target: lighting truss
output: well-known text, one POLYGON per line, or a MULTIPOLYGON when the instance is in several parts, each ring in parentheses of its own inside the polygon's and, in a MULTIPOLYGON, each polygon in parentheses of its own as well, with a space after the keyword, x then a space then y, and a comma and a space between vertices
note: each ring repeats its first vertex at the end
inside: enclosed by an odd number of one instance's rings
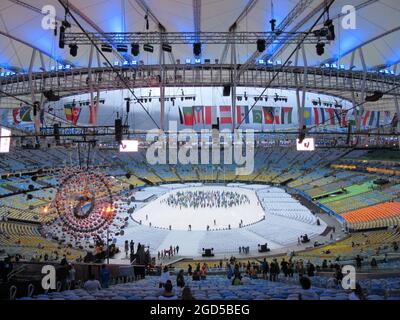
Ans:
POLYGON ((101 45, 105 43, 111 43, 115 46, 122 45, 128 45, 135 43, 142 45, 146 44, 155 45, 161 45, 166 43, 170 45, 179 44, 191 44, 198 42, 205 44, 256 44, 258 40, 262 39, 270 41, 274 44, 298 44, 305 35, 304 44, 311 44, 324 43, 329 44, 328 40, 312 33, 300 32, 237 32, 233 33, 227 32, 139 32, 129 32, 127 33, 65 33, 65 44, 87 45, 91 45, 93 40, 96 45, 101 45))

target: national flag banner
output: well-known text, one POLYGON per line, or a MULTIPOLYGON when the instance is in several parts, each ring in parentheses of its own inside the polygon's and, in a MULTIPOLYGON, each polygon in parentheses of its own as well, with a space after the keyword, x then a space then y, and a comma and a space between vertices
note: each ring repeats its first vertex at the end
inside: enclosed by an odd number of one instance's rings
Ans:
POLYGON ((366 127, 367 125, 368 122, 369 124, 369 118, 370 120, 371 112, 369 111, 367 111, 363 113, 362 120, 362 127, 366 127))
POLYGON ((262 124, 263 115, 262 114, 262 110, 258 107, 259 108, 254 107, 252 111, 253 123, 256 124, 262 124))
POLYGON ((326 123, 331 125, 335 125, 336 124, 335 119, 335 110, 332 108, 326 108, 324 109, 325 115, 326 123))
POLYGON ((325 122, 325 115, 324 108, 322 108, 314 107, 314 121, 316 125, 324 124, 325 122))
POLYGON ((263 107, 264 123, 265 124, 274 124, 274 111, 273 107, 263 107))
POLYGON ((205 123, 206 125, 210 125, 217 124, 217 116, 216 107, 210 106, 205 106, 204 109, 205 119, 205 123))
POLYGON ((375 111, 371 111, 368 123, 369 128, 370 127, 379 128, 380 124, 380 112, 375 111))
POLYGON ((193 106, 193 110, 194 124, 204 124, 204 107, 202 106, 193 106))
POLYGON ((71 122, 74 125, 76 125, 79 119, 80 114, 81 112, 81 108, 77 107, 68 106, 64 106, 64 110, 66 117, 67 121, 71 122))
POLYGON ((179 108, 180 116, 180 121, 182 125, 191 126, 195 125, 194 124, 193 108, 191 107, 181 107, 183 108, 179 108))
POLYGON ((73 125, 76 125, 79 119, 81 112, 81 108, 77 107, 76 107, 72 109, 73 117, 73 122, 72 120, 73 125))
POLYGON ((292 114, 293 108, 289 107, 282 107, 281 110, 281 124, 292 124, 292 114))
POLYGON ((249 106, 236 106, 236 112, 237 110, 236 117, 237 124, 245 123, 248 124, 250 123, 249 118, 249 106))
POLYGON ((313 121, 312 112, 312 108, 306 108, 308 107, 304 108, 303 112, 304 116, 304 125, 309 126, 313 124, 314 124, 313 121))
POLYGON ((20 108, 15 108, 17 109, 13 109, 12 113, 13 115, 14 125, 16 125, 20 123, 21 122, 18 118, 18 117, 20 113, 20 108))
POLYGON ((232 124, 232 113, 231 106, 220 106, 220 123, 223 124, 232 124))
POLYGON ((94 125, 96 124, 96 117, 97 109, 97 105, 89 105, 89 124, 94 125))
POLYGON ((391 124, 392 119, 391 114, 391 112, 389 111, 384 111, 384 115, 383 124, 386 125, 391 124))
POLYGON ((395 113, 391 123, 391 127, 394 128, 398 126, 398 115, 399 114, 395 113))
POLYGON ((27 106, 25 106, 20 109, 20 120, 24 122, 32 122, 31 112, 31 108, 27 106))
POLYGON ((336 121, 339 126, 341 127, 345 127, 347 126, 346 119, 347 110, 341 109, 334 109, 335 116, 337 121, 336 121))
POLYGON ((279 107, 275 107, 274 110, 274 123, 278 125, 281 123, 281 111, 279 107))

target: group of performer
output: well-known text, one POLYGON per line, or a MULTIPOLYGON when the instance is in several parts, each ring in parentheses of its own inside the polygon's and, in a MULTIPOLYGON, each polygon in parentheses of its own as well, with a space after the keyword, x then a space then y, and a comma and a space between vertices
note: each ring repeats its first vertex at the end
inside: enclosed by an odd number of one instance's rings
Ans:
POLYGON ((191 208, 195 209, 202 208, 231 208, 235 206, 240 206, 246 204, 250 204, 250 200, 246 195, 231 191, 178 191, 177 193, 169 195, 167 198, 162 200, 161 202, 166 204, 171 207, 178 208, 191 208))

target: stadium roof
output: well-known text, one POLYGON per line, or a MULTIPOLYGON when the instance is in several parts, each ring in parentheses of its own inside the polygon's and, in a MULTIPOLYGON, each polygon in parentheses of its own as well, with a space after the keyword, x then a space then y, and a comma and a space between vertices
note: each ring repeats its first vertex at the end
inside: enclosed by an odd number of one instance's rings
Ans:
MULTIPOLYGON (((327 0, 164 0, 61 0, 64 4, 68 4, 71 12, 86 31, 99 33, 106 32, 137 32, 158 31, 160 23, 169 32, 219 31, 227 32, 236 21, 236 31, 270 31, 270 19, 275 17, 278 26, 283 21, 289 21, 284 31, 308 31, 324 10, 327 0), (301 3, 306 4, 305 8, 292 19, 288 19, 288 14, 301 3), (149 16, 149 28, 146 29, 145 15, 149 16)), ((353 70, 363 70, 364 65, 369 71, 385 69, 389 72, 398 72, 397 65, 400 61, 400 27, 399 23, 400 9, 398 0, 352 0, 351 4, 356 8, 356 30, 346 30, 341 27, 344 16, 343 9, 350 1, 344 0, 335 0, 330 10, 330 18, 333 19, 336 30, 336 40, 325 47, 325 54, 318 57, 314 44, 305 47, 308 66, 320 66, 326 63, 335 63, 353 70)), ((48 4, 54 6, 59 27, 64 19, 65 10, 58 0, 1 0, 0 5, 0 67, 4 70, 27 72, 31 64, 32 48, 36 48, 40 55, 33 60, 32 71, 49 70, 55 63, 70 64, 76 67, 87 67, 90 55, 90 46, 79 46, 77 57, 72 57, 67 46, 63 49, 58 48, 58 38, 52 30, 43 30, 41 21, 46 18, 41 9, 48 4)), ((202 59, 218 59, 224 63, 230 63, 231 57, 230 49, 223 44, 203 44, 202 59)), ((186 58, 193 58, 193 46, 184 44, 172 46, 172 55, 167 56, 165 63, 170 63, 179 59, 184 62, 186 58)), ((295 45, 278 45, 268 47, 266 53, 275 60, 285 61, 294 50, 295 45)), ((237 63, 244 64, 256 50, 256 43, 247 45, 238 45, 236 49, 237 63)), ((142 60, 145 64, 157 64, 159 60, 158 50, 150 53, 141 51, 138 60, 142 60)), ((106 54, 110 61, 123 60, 131 58, 115 52, 106 54)), ((104 66, 106 61, 98 55, 94 64, 104 66)), ((71 18, 72 32, 82 32, 71 18)), ((300 57, 297 64, 304 65, 304 59, 300 57)), ((322 28, 323 18, 315 29, 322 28)), ((291 66, 295 65, 295 57, 293 57, 291 66)))
MULTIPOLYGON (((230 26, 240 17, 237 26, 237 31, 270 31, 269 21, 272 17, 271 10, 271 0, 198 0, 115 0, 111 1, 97 0, 70 0, 71 11, 79 20, 87 31, 98 32, 120 32, 125 31, 146 32, 144 16, 149 13, 149 31, 157 31, 159 21, 169 32, 212 31, 228 31, 230 26)), ((342 8, 350 2, 345 0, 336 0, 332 6, 330 13, 336 27, 336 41, 327 47, 324 55, 320 57, 316 55, 314 45, 307 48, 308 65, 319 65, 327 61, 335 61, 348 66, 351 62, 351 53, 360 46, 363 50, 366 64, 370 68, 385 66, 390 67, 400 61, 399 23, 400 9, 398 0, 356 0, 350 1, 357 9, 356 30, 345 30, 341 28, 342 8)), ((77 66, 87 66, 90 47, 79 48, 77 58, 70 57, 69 50, 58 49, 58 39, 51 30, 44 30, 41 23, 44 16, 41 12, 43 6, 51 4, 55 7, 58 21, 64 20, 64 10, 57 0, 2 0, 0 4, 0 65, 7 68, 12 67, 28 70, 32 50, 26 50, 28 46, 35 47, 44 52, 45 65, 50 65, 52 59, 71 62, 77 66)), ((286 30, 306 31, 316 20, 321 13, 326 0, 310 0, 306 10, 290 23, 286 30)), ((274 16, 278 25, 295 6, 299 0, 273 0, 274 16)), ((225 45, 208 45, 203 47, 203 57, 213 60, 221 57, 225 45)), ((174 58, 183 60, 188 57, 193 57, 192 48, 188 44, 173 48, 174 58)), ((242 45, 237 48, 238 59, 242 64, 255 50, 255 45, 242 45)), ((273 53, 278 53, 275 58, 284 60, 294 49, 294 45, 281 48, 274 48, 273 53)), ((157 63, 158 53, 151 54, 142 52, 140 58, 146 63, 157 63)), ((357 69, 363 69, 360 55, 356 54, 354 64, 357 69)), ((34 68, 40 69, 40 62, 38 58, 34 68)), ((80 31, 77 27, 73 25, 73 30, 80 31)))

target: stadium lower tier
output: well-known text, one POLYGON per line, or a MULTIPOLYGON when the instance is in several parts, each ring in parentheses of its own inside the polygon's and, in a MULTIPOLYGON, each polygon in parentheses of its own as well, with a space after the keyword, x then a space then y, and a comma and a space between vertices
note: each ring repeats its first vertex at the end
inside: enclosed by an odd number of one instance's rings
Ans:
MULTIPOLYGON (((236 175, 235 165, 148 165, 144 151, 133 154, 120 154, 111 150, 98 150, 91 164, 115 180, 111 192, 116 196, 136 198, 131 201, 136 217, 127 211, 132 208, 121 203, 119 220, 114 225, 113 233, 124 230, 125 236, 117 239, 130 239, 130 235, 138 234, 137 242, 148 243, 153 253, 177 244, 177 233, 183 232, 188 236, 186 230, 177 231, 170 236, 169 225, 173 230, 175 218, 166 219, 160 226, 153 222, 151 229, 146 219, 145 202, 156 195, 150 195, 148 200, 145 196, 153 190, 171 188, 175 184, 181 186, 188 183, 217 183, 228 186, 257 185, 267 189, 274 185, 313 203, 313 213, 328 212, 333 215, 350 230, 365 230, 397 226, 400 213, 396 205, 400 197, 400 181, 396 175, 389 176, 376 173, 338 169, 334 164, 359 158, 366 162, 367 152, 359 150, 352 151, 337 149, 320 149, 311 154, 298 152, 290 148, 256 148, 253 173, 247 176, 236 175), (383 179, 387 180, 385 184, 374 183, 383 179), (391 209, 382 210, 383 206, 391 209)), ((15 148, 9 155, 1 155, 1 179, 0 218, 10 224, 32 224, 38 230, 37 239, 21 238, 21 242, 27 242, 30 249, 47 242, 50 248, 75 247, 78 257, 85 250, 92 249, 96 242, 92 239, 74 246, 76 239, 66 235, 60 225, 47 233, 43 227, 57 219, 57 212, 48 210, 60 189, 59 168, 67 169, 76 166, 78 160, 74 152, 61 147, 46 150, 27 150, 15 148)), ((237 252, 239 246, 250 246, 256 254, 260 243, 268 242, 270 248, 276 249, 295 244, 301 235, 307 234, 311 237, 320 235, 323 231, 321 226, 316 229, 316 217, 303 208, 298 208, 295 199, 286 193, 264 192, 259 205, 271 215, 268 221, 261 219, 247 222, 243 219, 221 222, 209 220, 202 227, 201 236, 196 229, 189 234, 195 244, 186 250, 182 248, 181 254, 202 255, 202 248, 213 248, 217 252, 232 254, 237 252), (226 237, 229 246, 220 243, 221 236, 226 237), (244 220, 245 228, 236 228, 240 220, 244 220), (204 236, 207 225, 212 229, 204 236), (286 232, 281 232, 284 223, 286 232)), ((43 253, 41 249, 23 250, 15 242, 7 227, 1 234, 3 252, 24 252, 28 257, 43 253)), ((390 163, 381 162, 381 166, 394 166, 390 163)), ((182 222, 181 228, 185 229, 189 223, 182 222)), ((123 243, 118 240, 117 244, 122 249, 123 243)), ((105 228, 101 237, 105 238, 105 228)))

